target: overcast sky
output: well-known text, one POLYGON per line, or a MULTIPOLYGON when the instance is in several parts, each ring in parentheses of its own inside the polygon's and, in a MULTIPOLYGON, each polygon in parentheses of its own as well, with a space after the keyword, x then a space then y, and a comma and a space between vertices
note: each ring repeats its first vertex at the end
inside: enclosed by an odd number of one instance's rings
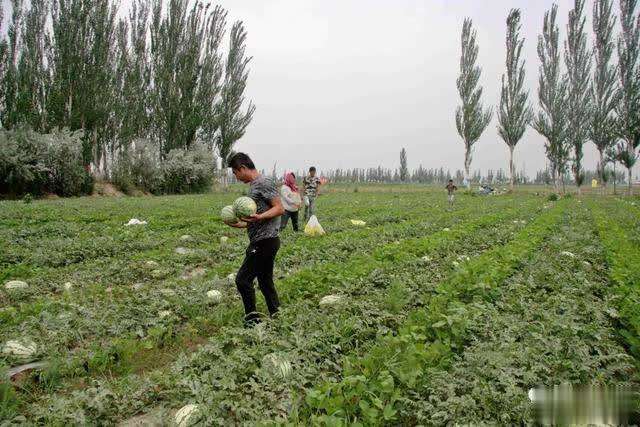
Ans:
MULTIPOLYGON (((321 169, 384 166, 392 169, 398 166, 400 148, 407 148, 409 167, 443 167, 453 170, 463 168, 463 145, 456 131, 454 115, 459 99, 455 85, 459 71, 460 35, 463 18, 472 17, 480 48, 478 62, 483 68, 482 79, 485 105, 496 105, 499 101, 500 77, 504 70, 506 17, 511 7, 522 10, 522 33, 525 38, 524 53, 530 99, 537 111, 538 61, 536 50, 537 36, 541 30, 544 12, 552 6, 551 0, 221 0, 220 4, 229 11, 229 20, 243 19, 248 32, 247 53, 253 57, 247 95, 257 106, 253 121, 235 149, 251 154, 259 168, 270 170, 277 161, 277 170, 290 169, 298 170, 313 165, 321 169)), ((507 147, 498 136, 495 117, 475 147, 472 169, 507 168, 507 147)), ((516 148, 516 163, 518 170, 524 165, 529 175, 545 166, 543 139, 530 127, 516 148)), ((573 0, 559 0, 559 17, 563 42, 567 16, 573 0)), ((584 166, 589 169, 595 169, 596 153, 592 143, 585 145, 584 166)), ((592 0, 587 0, 586 12, 591 39, 592 0)), ((131 0, 121 0, 125 9, 131 0)))
MULTIPOLYGON (((456 131, 454 113, 459 100, 455 84, 459 69, 460 33, 464 17, 471 17, 477 30, 480 49, 478 62, 483 68, 482 81, 485 104, 495 105, 499 102, 500 78, 504 68, 506 17, 511 7, 522 10, 522 34, 526 38, 524 52, 530 98, 537 110, 538 63, 536 45, 545 12, 553 4, 551 0, 264 0, 221 0, 232 19, 243 19, 248 32, 248 53, 253 56, 248 95, 258 106, 253 121, 237 148, 251 154, 259 167, 270 170, 276 160, 279 168, 299 169, 313 164, 322 169, 383 166, 393 168, 398 166, 400 148, 407 148, 409 166, 463 168, 463 145, 456 131)), ((495 117, 475 147, 472 169, 507 168, 508 149, 497 133, 495 117)), ((530 127, 516 149, 516 163, 519 170, 524 165, 530 175, 545 166, 543 139, 530 127)), ((564 38, 567 15, 573 1, 559 0, 560 27, 564 38)), ((596 152, 591 143, 585 147, 585 167, 595 169, 596 152)), ((592 3, 588 0, 587 13, 590 30, 592 3)))

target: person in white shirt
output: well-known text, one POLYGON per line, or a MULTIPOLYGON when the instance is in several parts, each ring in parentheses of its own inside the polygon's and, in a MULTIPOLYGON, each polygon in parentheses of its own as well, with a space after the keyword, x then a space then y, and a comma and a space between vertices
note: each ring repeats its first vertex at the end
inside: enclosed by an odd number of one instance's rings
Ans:
POLYGON ((281 218, 281 230, 285 229, 290 217, 294 231, 299 231, 298 220, 298 212, 302 202, 296 183, 295 176, 292 172, 286 172, 284 179, 284 183, 281 188, 280 191, 282 203, 285 211, 281 218))

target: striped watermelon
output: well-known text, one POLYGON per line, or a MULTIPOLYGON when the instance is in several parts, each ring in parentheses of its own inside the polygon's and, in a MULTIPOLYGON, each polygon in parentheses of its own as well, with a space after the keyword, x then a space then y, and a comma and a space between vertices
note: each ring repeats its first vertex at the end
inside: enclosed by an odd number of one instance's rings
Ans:
POLYGON ((228 224, 234 224, 238 222, 238 218, 237 218, 233 208, 232 206, 227 206, 223 207, 220 214, 223 221, 224 222, 228 224))
POLYGON ((244 218, 249 217, 257 212, 257 206, 254 200, 246 196, 242 196, 235 200, 233 204, 233 208, 235 215, 239 218, 244 218))

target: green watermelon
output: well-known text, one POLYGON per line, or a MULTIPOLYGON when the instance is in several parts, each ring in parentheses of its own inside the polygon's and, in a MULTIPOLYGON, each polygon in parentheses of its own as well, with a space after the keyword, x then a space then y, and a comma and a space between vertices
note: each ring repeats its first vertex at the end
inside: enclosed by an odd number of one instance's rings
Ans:
POLYGON ((242 196, 235 200, 233 204, 233 208, 235 215, 239 218, 244 218, 249 217, 257 212, 257 206, 254 200, 246 196, 242 196))
POLYGON ((227 206, 223 207, 220 214, 223 221, 224 222, 230 224, 234 224, 238 222, 238 218, 237 218, 233 207, 231 206, 227 206))

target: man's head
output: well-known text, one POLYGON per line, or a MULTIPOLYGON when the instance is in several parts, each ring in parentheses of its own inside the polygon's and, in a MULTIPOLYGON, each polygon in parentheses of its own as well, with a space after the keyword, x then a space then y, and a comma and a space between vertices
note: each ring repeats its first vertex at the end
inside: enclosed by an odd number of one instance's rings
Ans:
POLYGON ((453 181, 452 178, 451 180, 450 178, 449 183, 451 183, 452 185, 453 181))
POLYGON ((243 153, 236 153, 229 159, 228 164, 236 178, 240 181, 246 183, 251 182, 255 177, 257 173, 255 166, 253 162, 247 154, 243 153))
POLYGON ((309 168, 309 174, 312 178, 313 177, 316 175, 316 168, 312 166, 312 167, 309 168))

